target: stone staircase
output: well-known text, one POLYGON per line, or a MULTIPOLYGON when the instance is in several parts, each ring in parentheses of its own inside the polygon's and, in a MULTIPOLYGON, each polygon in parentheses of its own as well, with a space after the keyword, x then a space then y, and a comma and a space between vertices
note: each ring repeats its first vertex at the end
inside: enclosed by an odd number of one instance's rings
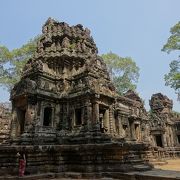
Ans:
POLYGON ((156 151, 157 152, 153 151, 147 151, 146 159, 148 159, 148 162, 154 166, 155 165, 163 165, 167 164, 167 162, 165 158, 166 157, 160 157, 158 156, 158 152, 156 151))
POLYGON ((141 158, 140 154, 137 153, 139 152, 133 151, 127 156, 127 160, 126 158, 125 163, 133 165, 134 170, 137 171, 146 171, 151 169, 152 167, 148 164, 141 158))

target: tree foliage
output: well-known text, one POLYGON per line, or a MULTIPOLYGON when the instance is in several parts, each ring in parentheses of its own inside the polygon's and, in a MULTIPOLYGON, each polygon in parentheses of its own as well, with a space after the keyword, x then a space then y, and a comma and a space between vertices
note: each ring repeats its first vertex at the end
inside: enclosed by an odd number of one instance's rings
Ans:
MULTIPOLYGON (((165 75, 165 85, 169 86, 175 90, 175 91, 178 95, 178 100, 180 100, 180 55, 177 60, 173 60, 170 64, 170 69, 169 73, 165 75)), ((162 51, 169 53, 172 51, 178 51, 179 53, 180 47, 180 22, 179 22, 171 28, 170 31, 171 34, 167 41, 167 42, 163 47, 162 51)))
POLYGON ((170 32, 171 34, 167 41, 167 42, 163 47, 162 51, 164 51, 168 53, 170 53, 172 51, 176 50, 180 50, 180 21, 170 29, 170 32))
POLYGON ((120 57, 118 55, 111 52, 101 55, 104 60, 107 66, 110 76, 116 87, 119 94, 122 94, 128 90, 135 90, 136 88, 136 84, 138 80, 139 76, 139 67, 137 67, 136 63, 129 57, 124 57, 126 58, 120 57))
POLYGON ((0 85, 7 88, 9 91, 13 86, 14 84, 20 80, 20 77, 24 66, 28 59, 32 56, 36 49, 37 41, 39 37, 34 37, 36 38, 32 39, 20 48, 14 49, 10 51, 8 48, 2 45, 0 45, 0 85))

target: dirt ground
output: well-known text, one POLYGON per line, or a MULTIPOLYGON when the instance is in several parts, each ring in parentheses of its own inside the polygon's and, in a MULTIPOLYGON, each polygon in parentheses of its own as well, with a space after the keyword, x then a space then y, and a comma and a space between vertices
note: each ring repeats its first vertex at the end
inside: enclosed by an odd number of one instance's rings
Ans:
POLYGON ((180 171, 180 159, 174 159, 172 160, 167 160, 168 164, 162 165, 155 165, 155 169, 156 168, 164 170, 169 170, 180 171))

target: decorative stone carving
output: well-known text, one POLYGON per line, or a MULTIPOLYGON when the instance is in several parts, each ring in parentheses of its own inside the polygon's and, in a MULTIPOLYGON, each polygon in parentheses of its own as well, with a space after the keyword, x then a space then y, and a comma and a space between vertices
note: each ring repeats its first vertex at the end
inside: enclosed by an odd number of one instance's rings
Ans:
POLYGON ((62 42, 62 48, 69 48, 70 44, 69 39, 66 37, 65 37, 62 42))

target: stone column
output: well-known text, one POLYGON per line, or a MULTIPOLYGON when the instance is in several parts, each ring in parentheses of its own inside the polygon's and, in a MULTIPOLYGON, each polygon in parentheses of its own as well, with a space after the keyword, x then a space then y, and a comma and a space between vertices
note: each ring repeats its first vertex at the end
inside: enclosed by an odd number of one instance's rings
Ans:
POLYGON ((84 123, 88 125, 92 123, 92 102, 91 104, 90 100, 86 100, 84 108, 84 123))
POLYGON ((141 125, 139 123, 138 128, 138 141, 141 141, 142 140, 141 129, 141 125))
POLYGON ((136 140, 135 130, 135 126, 133 121, 131 122, 130 123, 131 139, 133 140, 136 140))
POLYGON ((115 125, 115 121, 113 121, 113 114, 112 105, 109 110, 109 123, 110 133, 113 134, 115 125))
POLYGON ((152 139, 152 144, 153 146, 157 146, 156 140, 155 139, 155 135, 153 135, 155 134, 151 135, 152 139))
POLYGON ((169 124, 167 128, 168 128, 168 130, 166 134, 168 145, 170 148, 172 146, 171 137, 170 128, 169 124))
POLYGON ((121 119, 121 115, 120 111, 116 112, 118 113, 117 116, 118 123, 119 127, 119 135, 123 135, 122 134, 123 129, 121 119))
POLYGON ((39 111, 38 109, 39 113, 39 118, 40 120, 35 123, 35 125, 42 126, 43 126, 44 112, 44 107, 43 102, 39 103, 41 102, 38 103, 38 107, 39 111))
POLYGON ((82 124, 86 125, 84 124, 86 124, 85 111, 85 107, 81 107, 81 112, 82 112, 81 116, 81 120, 82 124))
MULTIPOLYGON (((75 120, 76 121, 75 108, 73 108, 72 118, 73 116, 73 118, 72 122, 73 128, 76 124, 75 120)), ((63 117, 62 119, 62 124, 63 122, 63 117)), ((64 115, 64 114, 63 113, 63 115, 64 115)))
POLYGON ((163 146, 166 147, 167 147, 166 134, 164 134, 166 133, 162 134, 162 138, 163 146))
POLYGON ((16 108, 13 107, 12 112, 12 118, 11 129, 11 133, 10 131, 11 138, 16 138, 17 134, 16 131, 17 133, 17 125, 18 127, 17 121, 17 117, 16 108))
POLYGON ((55 108, 55 112, 53 113, 55 113, 54 118, 55 116, 54 121, 54 125, 53 123, 54 128, 58 128, 57 127, 59 123, 60 119, 59 115, 60 117, 60 104, 56 104, 55 108))
POLYGON ((28 133, 29 132, 31 127, 33 123, 33 121, 35 117, 34 106, 32 104, 28 103, 26 107, 25 117, 24 128, 24 132, 28 133))
POLYGON ((127 127, 125 131, 125 137, 127 140, 131 140, 131 132, 130 123, 127 116, 125 115, 124 115, 121 117, 125 120, 122 120, 127 122, 126 126, 127 124, 127 127))
POLYGON ((87 124, 89 130, 91 127, 92 121, 93 123, 92 110, 92 104, 89 100, 89 103, 88 101, 86 105, 87 113, 87 124))
POLYGON ((65 103, 63 105, 63 123, 65 128, 68 128, 68 121, 67 123, 68 119, 68 105, 69 104, 65 103))
POLYGON ((137 126, 135 130, 136 140, 139 141, 141 140, 140 128, 140 124, 137 124, 137 126))
POLYGON ((93 106, 93 109, 94 113, 93 111, 94 116, 93 119, 93 124, 97 124, 99 121, 99 105, 96 101, 93 106))
POLYGON ((109 110, 108 108, 105 112, 104 117, 104 127, 107 131, 108 134, 109 132, 109 110))
POLYGON ((170 130, 171 138, 171 146, 174 147, 174 134, 172 128, 172 126, 170 126, 170 130))

